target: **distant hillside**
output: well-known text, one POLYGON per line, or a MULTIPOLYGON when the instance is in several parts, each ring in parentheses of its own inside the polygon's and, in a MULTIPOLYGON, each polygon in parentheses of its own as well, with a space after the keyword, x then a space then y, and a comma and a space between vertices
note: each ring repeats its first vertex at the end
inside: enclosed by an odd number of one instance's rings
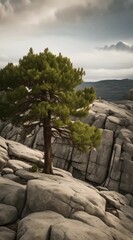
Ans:
POLYGON ((97 96, 97 98, 100 98, 109 101, 116 101, 123 100, 127 99, 127 95, 129 90, 133 88, 133 80, 129 79, 124 79, 122 80, 102 80, 98 82, 85 82, 78 86, 78 89, 82 89, 86 87, 91 87, 93 86, 96 92, 97 96))

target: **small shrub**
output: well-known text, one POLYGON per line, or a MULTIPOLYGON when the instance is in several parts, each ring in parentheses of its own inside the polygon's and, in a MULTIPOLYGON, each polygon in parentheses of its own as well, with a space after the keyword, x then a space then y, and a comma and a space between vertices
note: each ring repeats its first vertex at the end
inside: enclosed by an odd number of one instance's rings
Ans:
POLYGON ((32 166, 29 171, 32 172, 37 172, 38 170, 38 166, 36 164, 32 164, 32 166))

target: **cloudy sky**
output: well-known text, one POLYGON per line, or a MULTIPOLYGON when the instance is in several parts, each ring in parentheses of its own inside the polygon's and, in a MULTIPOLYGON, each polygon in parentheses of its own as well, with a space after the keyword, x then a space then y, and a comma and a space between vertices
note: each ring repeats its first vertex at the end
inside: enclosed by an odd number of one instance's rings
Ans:
POLYGON ((0 67, 4 67, 9 62, 17 63, 22 56, 27 53, 28 50, 31 46, 35 52, 43 51, 47 46, 51 52, 57 54, 60 52, 64 55, 70 58, 76 67, 83 67, 86 72, 85 80, 91 81, 96 80, 118 78, 116 79, 129 78, 133 78, 133 0, 0 0, 0 67))

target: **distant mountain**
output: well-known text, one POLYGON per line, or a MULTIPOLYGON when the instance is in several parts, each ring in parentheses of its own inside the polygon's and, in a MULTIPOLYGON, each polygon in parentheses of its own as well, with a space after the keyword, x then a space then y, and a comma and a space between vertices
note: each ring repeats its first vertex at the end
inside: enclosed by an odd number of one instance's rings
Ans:
POLYGON ((77 89, 84 89, 86 87, 94 87, 95 90, 97 95, 97 98, 100 98, 109 101, 118 101, 127 99, 127 95, 129 90, 133 88, 133 80, 129 79, 125 79, 121 80, 103 80, 96 82, 83 82, 79 87, 78 85, 77 89))

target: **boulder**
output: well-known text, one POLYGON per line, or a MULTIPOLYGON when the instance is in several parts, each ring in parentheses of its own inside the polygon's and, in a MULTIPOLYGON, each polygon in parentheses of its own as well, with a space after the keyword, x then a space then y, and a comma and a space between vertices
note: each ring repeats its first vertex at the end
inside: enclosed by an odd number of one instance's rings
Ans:
POLYGON ((108 189, 103 187, 98 187, 98 189, 86 182, 73 178, 70 173, 63 170, 54 168, 55 175, 49 175, 39 172, 35 173, 24 170, 23 169, 15 171, 21 180, 27 182, 27 187, 4 178, 7 174, 0 178, 0 225, 5 226, 5 225, 16 231, 16 237, 14 231, 4 228, 0 228, 0 239, 7 240, 5 239, 16 240, 30 240, 34 239, 45 240, 65 240, 63 239, 75 240, 79 239, 86 240, 104 240, 102 239, 111 240, 132 240, 133 232, 133 209, 131 208, 132 196, 131 194, 126 194, 126 196, 114 191, 108 191, 108 189))
POLYGON ((88 225, 97 229, 97 233, 99 231, 103 233, 104 234, 106 235, 102 238, 105 239, 111 236, 109 227, 100 219, 97 217, 89 214, 85 212, 79 211, 77 212, 76 212, 72 215, 72 219, 74 219, 82 222, 88 225))
MULTIPOLYGON (((2 176, 8 174, 13 174, 13 172, 12 168, 6 167, 7 168, 3 168, 1 172, 1 174, 2 176)), ((6 165, 7 167, 7 164, 6 165)))
POLYGON ((132 240, 132 236, 133 236, 131 232, 127 229, 126 228, 124 222, 119 219, 119 218, 108 212, 106 212, 105 224, 106 223, 111 229, 112 227, 112 235, 114 238, 115 239, 122 239, 123 236, 123 239, 130 240, 132 240))
POLYGON ((3 149, 7 150, 7 146, 6 141, 3 137, 0 136, 0 147, 5 148, 3 149))
POLYGON ((0 203, 0 226, 4 226, 4 225, 13 223, 17 220, 18 216, 18 212, 16 208, 16 207, 0 203))
POLYGON ((129 204, 129 200, 123 195, 117 192, 111 191, 100 191, 100 195, 104 197, 109 205, 110 205, 116 208, 116 209, 120 209, 122 207, 120 206, 127 205, 129 204))
POLYGON ((14 174, 6 174, 1 177, 6 178, 16 182, 21 183, 23 182, 23 180, 14 174))
POLYGON ((52 227, 51 232, 51 236, 50 240, 57 240, 55 239, 62 240, 66 239, 77 240, 102 240, 104 239, 109 240, 113 240, 112 236, 110 234, 104 233, 99 229, 97 229, 89 225, 79 221, 75 220, 66 220, 59 223, 58 223, 52 227))
POLYGON ((9 158, 8 154, 7 149, 6 149, 2 146, 0 146, 0 171, 5 167, 7 162, 9 159, 9 158))
POLYGON ((16 207, 18 211, 18 215, 20 215, 23 209, 25 202, 25 198, 26 194, 25 187, 11 180, 1 177, 0 178, 0 203, 16 207))
MULTIPOLYGON (((104 223, 99 224, 99 226, 97 223, 97 231, 96 231, 94 226, 86 221, 81 221, 76 219, 76 215, 74 219, 67 219, 62 216, 61 215, 51 211, 44 211, 46 212, 34 213, 30 214, 19 222, 18 229, 17 238, 18 240, 25 239, 30 240, 35 239, 44 240, 48 239, 53 240, 59 239, 57 240, 63 240, 65 235, 66 240, 67 239, 74 240, 79 239, 86 240, 102 240, 104 239, 109 240, 113 240, 112 236, 111 236, 110 232, 106 232, 104 228, 104 223), (100 226, 102 226, 104 230, 103 232, 101 231, 100 226)), ((93 216, 91 216, 91 221, 93 218, 93 216)), ((89 214, 85 214, 88 215, 88 220, 89 218, 89 214)), ((95 216, 93 221, 94 222, 95 220, 95 216)), ((106 230, 108 229, 106 226, 106 230)))
POLYGON ((44 177, 40 180, 32 180, 28 182, 27 187, 27 199, 25 208, 22 215, 23 217, 33 212, 37 212, 49 210, 54 211, 64 216, 65 217, 70 217, 73 212, 81 210, 87 212, 87 213, 95 215, 101 218, 104 218, 105 210, 105 202, 104 198, 100 196, 98 192, 91 188, 85 186, 79 182, 77 182, 73 179, 72 178, 64 179, 62 177, 56 176, 50 176, 44 175, 44 177))
POLYGON ((9 155, 13 158, 14 157, 20 160, 24 160, 28 162, 35 163, 41 166, 43 166, 43 154, 44 156, 43 152, 37 150, 33 150, 24 145, 20 143, 8 140, 6 141, 8 145, 8 151, 9 155))
POLYGON ((14 159, 12 159, 7 162, 7 167, 13 170, 14 171, 21 169, 27 169, 28 170, 32 168, 32 166, 30 164, 26 163, 23 161, 18 160, 14 159))
POLYGON ((38 212, 30 214, 26 217, 21 220, 18 225, 17 238, 17 240, 25 239, 26 240, 31 240, 35 239, 44 240, 51 239, 50 235, 51 233, 51 229, 54 224, 56 225, 59 222, 61 222, 65 220, 65 218, 59 214, 55 212, 50 211, 47 211, 43 212, 38 212))
POLYGON ((5 227, 0 227, 0 240, 15 240, 16 238, 16 233, 13 231, 5 227))

